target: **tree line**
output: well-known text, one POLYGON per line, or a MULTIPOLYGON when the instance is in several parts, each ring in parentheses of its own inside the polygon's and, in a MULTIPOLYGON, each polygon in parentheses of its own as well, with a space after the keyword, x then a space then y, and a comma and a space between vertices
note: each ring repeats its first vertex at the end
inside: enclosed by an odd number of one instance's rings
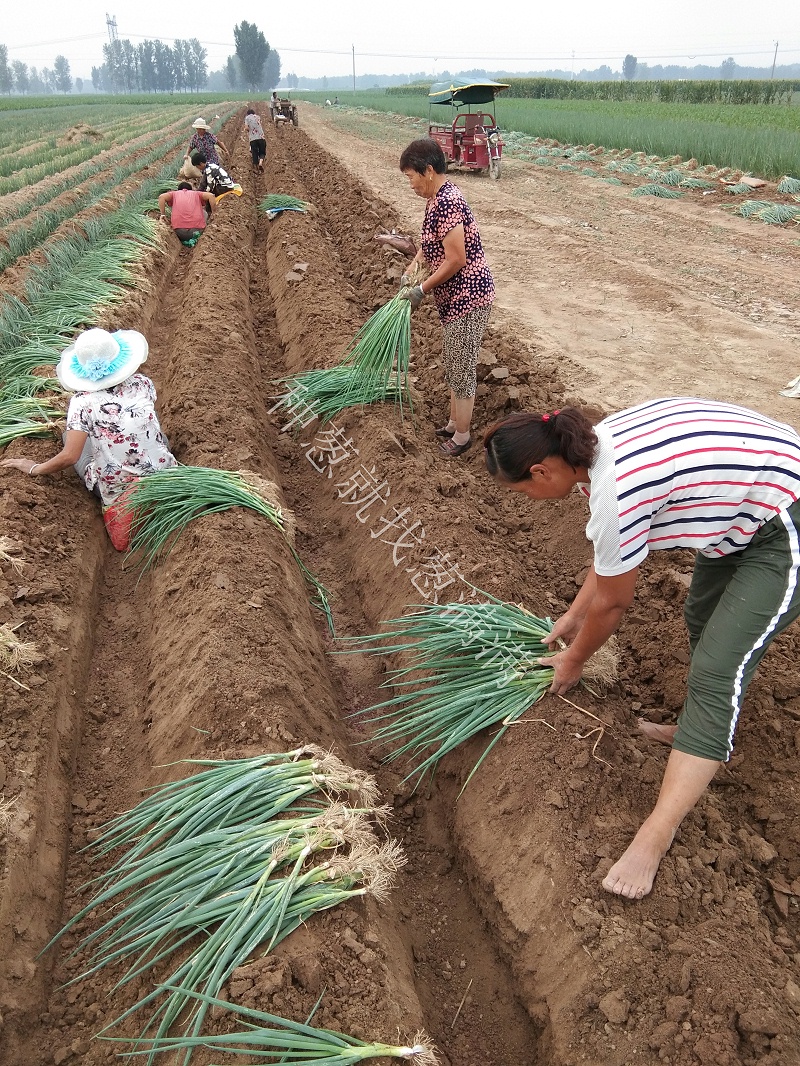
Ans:
MULTIPOLYGON (((171 47, 158 40, 146 40, 136 45, 127 39, 111 41, 103 46, 103 64, 91 67, 92 88, 97 92, 120 94, 171 92, 196 92, 208 88, 218 91, 228 88, 236 90, 269 91, 280 81, 280 56, 269 45, 262 31, 254 24, 243 21, 234 27, 235 54, 229 57, 223 70, 208 74, 206 50, 197 39, 176 39, 171 47)), ((40 71, 19 61, 9 62, 7 45, 0 45, 0 93, 41 94, 72 91, 73 82, 68 61, 64 56, 57 56, 52 70, 44 68, 40 71)), ((83 80, 77 77, 73 84, 79 93, 83 90, 83 80)))
POLYGON ((147 40, 135 45, 129 40, 116 40, 103 45, 104 63, 99 67, 92 67, 91 76, 95 91, 111 93, 170 92, 196 92, 205 88, 208 77, 206 49, 194 38, 186 40, 176 39, 172 47, 158 40, 147 40))
MULTIPOLYGON (((29 94, 41 95, 60 92, 67 93, 72 92, 73 84, 68 60, 62 55, 56 55, 52 69, 45 67, 39 70, 18 60, 9 63, 7 46, 0 43, 0 94, 10 94, 14 92, 23 95, 29 94)), ((81 79, 75 79, 76 86, 80 92, 83 84, 81 79)))

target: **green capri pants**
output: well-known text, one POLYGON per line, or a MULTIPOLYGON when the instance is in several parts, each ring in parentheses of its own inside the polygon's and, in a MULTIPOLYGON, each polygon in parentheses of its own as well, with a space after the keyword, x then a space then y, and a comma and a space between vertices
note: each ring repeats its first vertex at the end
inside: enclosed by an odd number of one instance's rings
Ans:
POLYGON ((713 559, 698 555, 684 611, 692 653, 686 699, 672 746, 679 751, 717 761, 729 760, 741 704, 752 676, 773 638, 800 615, 800 500, 781 512, 760 528, 746 548, 736 553, 713 559))

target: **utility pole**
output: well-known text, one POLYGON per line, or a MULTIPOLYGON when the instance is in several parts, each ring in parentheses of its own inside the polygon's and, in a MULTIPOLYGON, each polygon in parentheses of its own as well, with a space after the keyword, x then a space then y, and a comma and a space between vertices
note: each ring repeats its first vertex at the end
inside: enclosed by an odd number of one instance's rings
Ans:
POLYGON ((779 42, 776 40, 775 50, 770 80, 773 80, 774 76, 777 56, 778 46, 779 42))
POLYGON ((117 50, 113 47, 118 41, 117 26, 116 15, 111 16, 106 12, 106 22, 108 31, 109 43, 109 56, 108 61, 105 65, 107 72, 107 76, 111 93, 116 94, 118 87, 118 83, 117 79, 119 58, 117 54, 117 50))
POLYGON ((352 45, 352 68, 353 86, 353 90, 354 94, 356 90, 356 79, 355 56, 355 52, 354 45, 352 45))

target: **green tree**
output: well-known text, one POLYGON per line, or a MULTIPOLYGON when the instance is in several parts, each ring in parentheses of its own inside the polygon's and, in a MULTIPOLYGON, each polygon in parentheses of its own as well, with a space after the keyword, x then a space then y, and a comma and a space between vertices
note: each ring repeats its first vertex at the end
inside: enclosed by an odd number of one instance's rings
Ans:
POLYGON ((13 87, 13 73, 8 61, 8 50, 6 45, 0 44, 0 93, 10 94, 13 87))
POLYGON ((57 90, 66 94, 72 90, 72 80, 69 63, 65 56, 59 55, 55 57, 54 66, 54 79, 57 90))
POLYGON ((82 94, 84 89, 84 83, 82 78, 76 76, 75 81, 75 88, 78 94, 82 94))
POLYGON ((158 90, 164 92, 174 90, 174 57, 171 49, 158 40, 154 43, 154 60, 156 71, 156 81, 158 90))
POLYGON ((91 78, 93 87, 96 92, 103 90, 104 84, 103 69, 96 66, 91 67, 91 78))
MULTIPOLYGON (((31 66, 29 76, 26 69, 26 77, 28 78, 29 90, 32 94, 37 95, 45 94, 48 90, 47 84, 40 75, 36 67, 31 66)), ((44 68, 42 73, 45 73, 46 68, 44 68)))
POLYGON ((269 46, 263 34, 256 25, 243 21, 234 27, 234 39, 236 47, 236 54, 240 62, 243 79, 248 89, 255 90, 262 81, 264 69, 270 50, 269 46))
POLYGON ((155 92, 157 87, 155 62, 154 57, 154 43, 150 40, 146 40, 137 45, 138 61, 141 78, 142 90, 148 92, 155 92))
POLYGON ((231 90, 237 90, 239 83, 239 68, 236 57, 229 56, 226 63, 225 70, 225 76, 231 90))
POLYGON ((298 86, 298 77, 294 72, 287 74, 286 81, 287 86, 292 89, 296 89, 298 86))
POLYGON ((623 62, 623 75, 626 80, 632 80, 635 78, 638 64, 637 58, 631 54, 627 54, 623 62))
POLYGON ((12 64, 14 79, 14 85, 17 92, 21 94, 25 94, 29 91, 30 85, 30 81, 27 64, 15 59, 12 64))
POLYGON ((279 54, 275 49, 271 49, 264 68, 264 72, 261 87, 265 91, 271 91, 279 84, 281 72, 279 54))
POLYGON ((195 37, 188 40, 189 86, 193 91, 199 91, 205 87, 208 79, 207 58, 207 51, 195 37))
POLYGON ((733 57, 729 57, 721 64, 720 73, 722 79, 729 80, 735 78, 736 63, 733 57))

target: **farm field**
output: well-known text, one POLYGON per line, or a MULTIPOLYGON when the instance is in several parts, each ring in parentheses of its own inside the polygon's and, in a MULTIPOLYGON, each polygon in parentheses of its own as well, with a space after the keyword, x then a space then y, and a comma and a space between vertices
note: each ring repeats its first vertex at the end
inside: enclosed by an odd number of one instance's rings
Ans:
MULTIPOLYGON (((685 159, 696 158, 700 163, 742 169, 771 179, 800 172, 800 108, 796 105, 730 105, 629 101, 522 99, 500 95, 494 105, 495 116, 503 132, 513 131, 534 137, 554 138, 565 144, 594 144, 664 156, 681 155, 685 159)), ((340 105, 415 117, 427 123, 429 110, 428 96, 359 91, 341 93, 340 105)), ((432 107, 431 121, 448 121, 449 107, 432 107)), ((304 93, 309 99, 322 104, 331 93, 304 93)))
MULTIPOLYGON (((164 562, 142 576, 111 549, 92 499, 66 474, 37 481, 1 471, 0 531, 15 544, 23 569, 2 563, 2 615, 41 650, 19 686, 1 677, 0 792, 12 804, 0 843, 0 1064, 110 1063, 120 1048, 90 1038, 147 990, 143 977, 112 992, 122 966, 60 989, 86 965, 76 934, 41 957, 47 939, 84 901, 77 889, 96 872, 81 849, 113 814, 135 804, 142 790, 183 772, 167 765, 181 758, 229 758, 315 742, 375 774, 409 859, 385 905, 366 898, 309 920, 266 960, 237 970, 228 999, 303 1020, 326 989, 314 1023, 366 1038, 409 1039, 420 1025, 430 1032, 444 1066, 575 1066, 579 1063, 796 1066, 800 1034, 800 795, 795 777, 800 737, 799 627, 777 640, 749 692, 734 757, 681 830, 648 899, 632 906, 603 894, 598 882, 652 803, 666 756, 634 733, 637 714, 670 721, 681 705, 688 656, 681 614, 690 553, 648 558, 636 603, 620 629, 620 678, 603 700, 581 688, 571 705, 548 697, 492 751, 460 799, 456 796, 486 743, 479 737, 445 759, 434 780, 413 794, 399 763, 381 767, 366 722, 350 714, 378 701, 386 663, 361 655, 340 656, 280 537, 254 513, 231 511, 192 523, 164 562)), ((412 320, 416 421, 401 422, 390 407, 346 412, 334 424, 355 451, 338 463, 329 438, 310 427, 293 436, 273 412, 275 378, 334 362, 367 316, 396 290, 401 260, 371 239, 384 227, 417 233, 423 210, 396 166, 399 149, 417 133, 414 124, 301 104, 301 128, 269 129, 267 171, 253 176, 238 110, 221 128, 245 195, 224 201, 213 225, 190 253, 162 230, 118 302, 104 311, 103 325, 146 332, 162 425, 180 462, 255 472, 276 484, 296 523, 296 549, 329 589, 338 635, 365 635, 432 590, 417 577, 434 547, 468 581, 541 614, 558 615, 574 595, 589 559, 580 500, 534 506, 491 485, 477 447, 459 464, 438 461, 431 440, 445 403, 435 311, 425 304, 412 320), (426 532, 425 543, 403 555, 385 522, 407 506, 426 532), (288 193, 314 203, 315 211, 267 220, 255 205, 268 192, 288 193), (370 472, 390 490, 382 505, 350 491, 359 473, 370 472)), ((800 370, 798 230, 748 222, 720 208, 720 195, 664 201, 630 197, 631 189, 511 159, 499 183, 473 174, 456 178, 474 208, 498 286, 498 301, 484 348, 475 422, 482 428, 517 406, 551 408, 578 401, 609 410, 661 394, 695 394, 742 402, 798 426, 800 403, 778 393, 800 370)), ((55 440, 11 444, 8 454, 51 455, 55 440)), ((202 1066, 220 1060, 204 1049, 192 1058, 202 1066)), ((21 286, 31 264, 8 269, 21 286)))

